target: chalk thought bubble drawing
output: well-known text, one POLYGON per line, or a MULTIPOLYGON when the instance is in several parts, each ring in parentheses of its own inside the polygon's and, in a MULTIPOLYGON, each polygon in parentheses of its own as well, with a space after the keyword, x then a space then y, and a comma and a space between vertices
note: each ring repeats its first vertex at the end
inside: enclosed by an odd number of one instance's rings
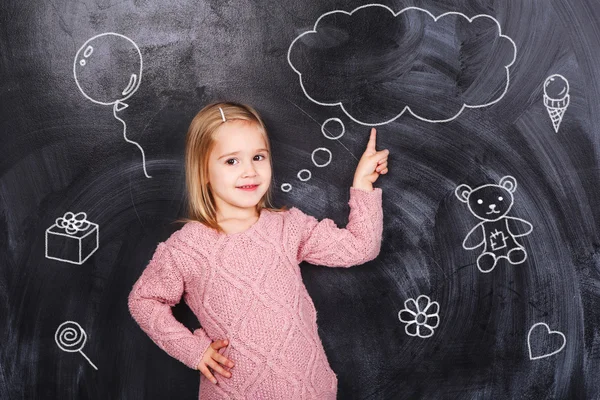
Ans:
MULTIPOLYGON (((338 118, 328 118, 321 126, 321 133, 327 138, 331 140, 338 140, 345 134, 345 124, 338 118), (328 127, 331 128, 331 125, 337 125, 339 132, 335 135, 329 131, 328 127)), ((330 164, 332 159, 332 154, 329 149, 321 147, 313 150, 311 157, 313 164, 318 167, 324 167, 330 164), (323 163, 319 163, 315 158, 315 154, 325 152, 328 156, 328 160, 323 163)), ((305 182, 311 179, 312 175, 311 171, 307 169, 303 169, 298 172, 297 176, 300 181, 305 182)), ((281 185, 281 190, 286 193, 292 191, 292 185, 288 182, 286 182, 281 185)))
POLYGON ((135 42, 126 36, 117 33, 109 32, 94 36, 85 42, 75 55, 73 70, 75 81, 82 94, 88 99, 95 103, 103 105, 113 105, 113 117, 123 124, 123 134, 125 141, 136 145, 141 150, 145 177, 151 178, 146 171, 144 150, 138 143, 127 138, 126 131, 126 122, 116 114, 129 106, 124 101, 130 97, 140 86, 142 74, 142 56, 139 48, 135 42))
POLYGON ((326 13, 316 20, 313 30, 302 33, 292 41, 288 50, 288 63, 298 75, 301 87, 307 98, 317 104, 327 106, 340 106, 349 118, 360 124, 371 126, 383 125, 393 121, 406 112, 421 120, 434 123, 451 121, 460 115, 465 108, 477 108, 489 106, 499 101, 507 92, 510 82, 510 67, 516 59, 516 45, 511 38, 503 34, 499 22, 491 15, 481 14, 470 17, 458 12, 449 12, 436 16, 422 8, 408 7, 396 12, 382 4, 366 4, 350 12, 337 10, 326 13))

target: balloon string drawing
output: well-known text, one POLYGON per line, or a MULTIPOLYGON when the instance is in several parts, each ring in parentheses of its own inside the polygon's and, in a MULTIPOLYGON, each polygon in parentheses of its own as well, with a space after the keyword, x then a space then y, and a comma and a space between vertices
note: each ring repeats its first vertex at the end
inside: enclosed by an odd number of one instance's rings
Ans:
POLYGON ((140 49, 134 41, 121 34, 109 32, 97 35, 86 41, 77 52, 74 61, 73 71, 76 84, 83 95, 92 102, 103 105, 113 105, 113 117, 123 124, 123 136, 126 142, 134 144, 141 150, 144 174, 147 178, 151 178, 146 169, 144 149, 136 142, 127 138, 126 132, 127 128, 125 121, 116 114, 129 106, 124 101, 130 97, 138 89, 141 82, 143 61, 140 49))

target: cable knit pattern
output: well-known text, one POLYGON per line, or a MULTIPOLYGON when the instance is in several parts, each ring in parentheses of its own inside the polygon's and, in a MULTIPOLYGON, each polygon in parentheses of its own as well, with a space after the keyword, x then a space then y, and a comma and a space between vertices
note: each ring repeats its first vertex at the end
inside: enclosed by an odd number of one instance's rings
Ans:
POLYGON ((213 384, 200 373, 199 400, 236 399, 336 399, 338 379, 330 367, 317 331, 316 309, 303 283, 298 264, 303 261, 333 267, 346 267, 362 264, 375 258, 380 252, 383 224, 382 191, 379 187, 369 191, 351 187, 350 192, 350 213, 347 228, 338 228, 330 218, 319 221, 296 208, 283 212, 274 212, 263 209, 257 222, 245 231, 231 234, 220 233, 198 222, 190 222, 158 246, 151 260, 129 294, 129 309, 136 322, 160 348, 189 367, 196 369, 212 340, 229 339, 230 344, 219 352, 235 362, 230 379, 214 373, 219 383, 213 384), (171 308, 179 302, 182 296, 203 327, 192 332, 174 318, 171 308))

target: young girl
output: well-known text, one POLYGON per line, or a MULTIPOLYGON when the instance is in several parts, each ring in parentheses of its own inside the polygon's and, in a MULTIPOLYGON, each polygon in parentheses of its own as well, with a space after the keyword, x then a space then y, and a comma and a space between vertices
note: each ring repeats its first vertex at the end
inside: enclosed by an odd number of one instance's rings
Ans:
POLYGON ((199 395, 200 400, 221 399, 336 399, 337 379, 328 362, 317 329, 316 310, 302 281, 299 265, 302 261, 333 267, 347 267, 364 263, 377 257, 380 250, 383 222, 381 189, 371 187, 379 175, 387 173, 388 150, 375 151, 376 133, 373 128, 366 150, 359 161, 350 190, 349 221, 345 229, 339 229, 331 219, 317 220, 296 208, 273 210, 270 200, 272 169, 271 149, 264 124, 253 107, 231 103, 214 103, 201 110, 192 121, 187 134, 186 155, 186 174, 189 199, 189 217, 186 224, 165 242, 159 243, 151 260, 129 295, 129 309, 134 319, 158 346, 189 367, 201 371, 199 395), (171 308, 183 297, 203 326, 192 333, 172 316, 171 308))

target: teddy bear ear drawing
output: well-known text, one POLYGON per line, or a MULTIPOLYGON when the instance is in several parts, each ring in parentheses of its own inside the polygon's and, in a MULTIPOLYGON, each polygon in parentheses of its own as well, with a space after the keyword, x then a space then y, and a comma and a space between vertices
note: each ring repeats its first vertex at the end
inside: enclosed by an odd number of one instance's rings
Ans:
POLYGON ((517 187, 517 183, 516 179, 512 176, 504 176, 500 181, 500 185, 510 192, 513 193, 515 192, 517 187))
POLYGON ((468 202, 469 195, 470 195, 472 191, 471 187, 465 184, 460 184, 455 190, 455 194, 457 198, 461 201, 465 203, 468 202))

